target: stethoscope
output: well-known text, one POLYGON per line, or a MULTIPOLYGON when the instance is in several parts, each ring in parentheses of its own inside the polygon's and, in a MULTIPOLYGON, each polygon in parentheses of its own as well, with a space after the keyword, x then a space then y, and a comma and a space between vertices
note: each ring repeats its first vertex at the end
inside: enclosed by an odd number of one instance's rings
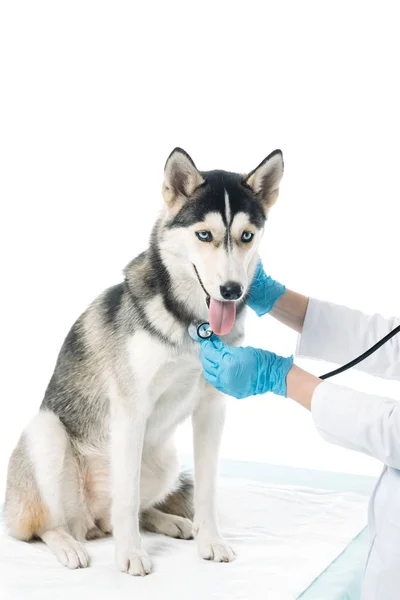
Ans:
MULTIPOLYGON (((195 341, 210 339, 214 333, 210 326, 210 322, 202 322, 198 324, 193 323, 189 325, 188 330, 190 337, 195 341)), ((197 269, 193 263, 193 267, 199 282, 199 283, 205 294, 205 301, 208 309, 210 305, 210 296, 204 286, 197 269)))
MULTIPOLYGON (((358 357, 339 368, 320 376, 320 379, 326 380, 351 368, 358 364, 370 356, 391 339, 391 338, 400 333, 400 324, 379 341, 358 357)), ((202 322, 199 324, 190 324, 188 328, 188 332, 190 336, 194 341, 198 341, 210 339, 214 334, 209 322, 202 322)), ((194 270, 197 276, 200 285, 205 293, 207 308, 210 304, 210 296, 204 286, 195 265, 193 263, 194 270)))
POLYGON ((190 324, 188 328, 188 332, 191 338, 195 341, 210 339, 213 335, 213 331, 210 326, 209 322, 202 322, 199 324, 190 324))

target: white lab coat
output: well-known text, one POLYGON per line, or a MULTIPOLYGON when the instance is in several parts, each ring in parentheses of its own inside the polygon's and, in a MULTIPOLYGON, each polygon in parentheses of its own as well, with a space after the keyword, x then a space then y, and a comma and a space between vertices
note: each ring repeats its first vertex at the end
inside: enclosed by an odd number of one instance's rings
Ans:
MULTIPOLYGON (((360 392, 326 381, 316 388, 312 400, 312 413, 317 429, 326 441, 373 456, 383 462, 384 468, 371 498, 368 518, 370 538, 370 547, 364 574, 362 600, 400 600, 400 402, 393 399, 360 392)), ((310 299, 302 334, 299 340, 297 351, 298 356, 322 359, 342 365, 358 356, 400 323, 400 318, 386 319, 379 315, 367 316, 360 312, 326 302, 310 299)), ((359 365, 358 369, 383 378, 400 380, 400 332, 374 354, 359 365)))

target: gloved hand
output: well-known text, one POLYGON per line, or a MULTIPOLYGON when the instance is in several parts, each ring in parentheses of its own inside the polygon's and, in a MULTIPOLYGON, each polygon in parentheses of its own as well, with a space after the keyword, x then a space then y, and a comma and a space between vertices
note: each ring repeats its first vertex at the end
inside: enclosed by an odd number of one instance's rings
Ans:
POLYGON ((261 260, 257 264, 256 270, 247 301, 248 306, 254 310, 258 316, 262 316, 270 311, 273 307, 278 298, 284 294, 286 290, 285 286, 275 281, 264 272, 263 266, 261 260))
POLYGON ((204 372, 205 379, 217 389, 222 392, 240 399, 253 395, 262 394, 268 392, 272 392, 278 395, 286 396, 287 392, 286 383, 286 377, 293 364, 293 357, 285 358, 265 350, 257 349, 250 347, 232 347, 224 344, 214 335, 211 339, 202 341, 200 356, 204 372))

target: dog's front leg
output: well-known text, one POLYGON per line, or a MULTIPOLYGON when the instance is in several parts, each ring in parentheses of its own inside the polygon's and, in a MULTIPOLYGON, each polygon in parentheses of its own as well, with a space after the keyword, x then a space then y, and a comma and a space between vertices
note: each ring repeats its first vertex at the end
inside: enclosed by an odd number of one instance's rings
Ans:
POLYGON ((219 562, 231 562, 234 557, 234 552, 221 536, 218 529, 216 505, 216 485, 218 466, 219 450, 225 418, 225 397, 209 388, 192 417, 194 441, 195 475, 195 511, 194 528, 196 535, 199 552, 202 558, 219 562))
POLYGON ((143 548, 139 528, 140 490, 140 479, 143 443, 147 417, 139 401, 118 396, 112 399, 111 414, 111 468, 112 504, 111 517, 116 549, 116 561, 119 569, 132 575, 143 576, 151 572, 151 563, 147 553, 143 548))

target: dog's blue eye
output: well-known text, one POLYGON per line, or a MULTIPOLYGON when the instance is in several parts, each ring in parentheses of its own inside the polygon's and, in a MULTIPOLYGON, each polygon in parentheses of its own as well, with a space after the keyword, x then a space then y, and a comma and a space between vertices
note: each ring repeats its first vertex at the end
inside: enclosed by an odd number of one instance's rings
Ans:
POLYGON ((198 231, 200 232, 196 232, 196 235, 200 241, 205 242, 211 242, 213 239, 211 232, 207 231, 198 231))
POLYGON ((241 237, 241 241, 247 243, 248 243, 253 239, 254 235, 253 233, 246 231, 244 231, 241 237))

